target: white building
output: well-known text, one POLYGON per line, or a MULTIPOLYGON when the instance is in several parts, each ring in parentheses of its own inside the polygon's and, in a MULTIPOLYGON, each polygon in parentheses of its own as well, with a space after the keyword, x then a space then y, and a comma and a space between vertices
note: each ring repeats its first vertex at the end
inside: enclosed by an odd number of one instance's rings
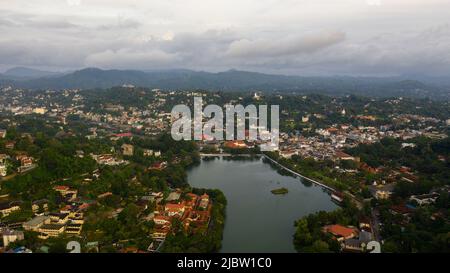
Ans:
POLYGON ((11 243, 17 241, 23 240, 24 238, 24 234, 22 231, 10 230, 6 230, 4 231, 3 232, 3 246, 6 247, 11 243))

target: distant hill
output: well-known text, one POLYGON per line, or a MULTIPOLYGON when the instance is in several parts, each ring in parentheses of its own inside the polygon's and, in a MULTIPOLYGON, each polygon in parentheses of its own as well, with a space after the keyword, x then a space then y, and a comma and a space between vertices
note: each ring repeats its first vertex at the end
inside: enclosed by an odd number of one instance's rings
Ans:
POLYGON ((3 73, 3 77, 5 78, 14 79, 33 79, 45 77, 49 77, 61 75, 61 73, 52 72, 34 69, 23 67, 15 67, 10 69, 3 73))
POLYGON ((424 82, 396 77, 379 78, 375 77, 310 77, 275 75, 244 71, 232 70, 216 73, 187 70, 186 69, 153 71, 123 70, 103 70, 96 68, 88 68, 62 75, 47 75, 42 77, 30 79, 10 79, 8 75, 35 75, 39 73, 23 70, 0 75, 0 85, 11 85, 22 88, 39 89, 62 89, 75 88, 84 89, 107 88, 129 84, 142 87, 176 90, 185 89, 201 89, 217 91, 236 91, 297 92, 309 93, 313 92, 337 95, 351 94, 382 97, 401 96, 449 98, 449 89, 434 86, 424 82))

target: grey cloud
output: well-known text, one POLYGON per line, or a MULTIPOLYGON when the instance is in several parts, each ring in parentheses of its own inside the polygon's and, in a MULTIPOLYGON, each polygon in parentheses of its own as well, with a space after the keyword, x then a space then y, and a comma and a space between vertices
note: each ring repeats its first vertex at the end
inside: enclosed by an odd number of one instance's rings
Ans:
POLYGON ((342 32, 325 32, 323 33, 318 33, 297 37, 291 37, 279 39, 276 36, 271 39, 262 39, 254 40, 242 39, 234 42, 232 42, 226 54, 232 57, 276 57, 293 55, 307 53, 312 53, 324 48, 334 45, 345 40, 345 34, 342 32))
POLYGON ((137 69, 147 69, 153 67, 167 67, 167 65, 173 64, 179 60, 178 55, 176 54, 172 54, 159 50, 137 51, 126 49, 122 49, 117 51, 108 50, 90 55, 85 60, 85 66, 93 66, 103 68, 113 68, 122 69, 126 68, 137 69))
POLYGON ((200 0, 146 1, 110 0, 106 6, 103 0, 82 1, 79 6, 68 6, 65 1, 55 3, 51 0, 17 0, 0 2, 0 67, 25 66, 64 68, 81 68, 87 66, 98 66, 104 68, 148 69, 167 68, 192 68, 202 70, 222 70, 233 68, 267 72, 298 74, 357 74, 374 75, 415 73, 430 74, 450 74, 450 2, 446 0, 399 0, 383 1, 381 6, 367 6, 365 0, 336 1, 332 0, 263 0, 250 0, 238 3, 228 0, 217 0, 204 3, 200 0), (201 10, 191 2, 203 3, 201 10))

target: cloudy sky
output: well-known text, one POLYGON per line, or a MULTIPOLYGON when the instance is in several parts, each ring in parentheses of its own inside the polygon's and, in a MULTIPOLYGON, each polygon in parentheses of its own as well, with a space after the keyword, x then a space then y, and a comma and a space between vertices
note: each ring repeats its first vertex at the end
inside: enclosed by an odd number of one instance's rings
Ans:
POLYGON ((59 71, 91 67, 129 69, 159 69, 182 68, 210 71, 223 71, 231 68, 272 73, 306 75, 450 75, 450 0, 140 0, 0 0, 0 71, 16 66, 24 66, 59 71))

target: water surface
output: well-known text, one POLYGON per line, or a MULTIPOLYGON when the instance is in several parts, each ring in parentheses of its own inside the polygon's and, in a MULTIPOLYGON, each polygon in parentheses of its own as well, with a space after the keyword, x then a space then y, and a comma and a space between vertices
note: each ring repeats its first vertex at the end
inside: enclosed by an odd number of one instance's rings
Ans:
POLYGON ((279 174, 274 166, 268 163, 264 162, 262 158, 233 160, 229 158, 207 158, 198 166, 194 167, 188 171, 188 181, 193 187, 202 188, 213 188, 220 189, 225 195, 228 200, 226 221, 221 252, 295 252, 292 237, 295 231, 294 221, 305 215, 322 210, 329 211, 337 208, 328 195, 321 187, 307 183, 303 184, 301 179, 279 174), (287 188, 290 192, 285 195, 273 195, 270 190, 282 187, 287 188))

